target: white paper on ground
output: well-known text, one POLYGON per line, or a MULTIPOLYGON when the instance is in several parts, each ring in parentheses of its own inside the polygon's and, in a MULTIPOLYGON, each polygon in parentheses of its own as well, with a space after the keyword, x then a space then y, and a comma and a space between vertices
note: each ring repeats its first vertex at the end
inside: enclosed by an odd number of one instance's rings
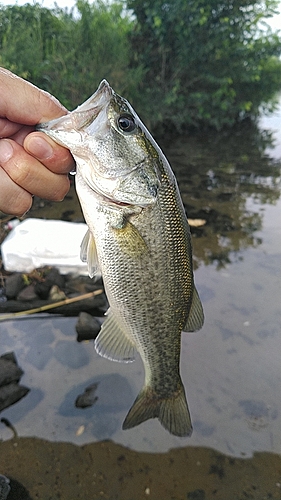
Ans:
POLYGON ((47 265, 57 267, 62 274, 73 273, 87 275, 87 264, 82 262, 80 258, 80 246, 83 238, 87 230, 87 225, 83 223, 76 223, 57 220, 47 220, 28 218, 12 229, 1 245, 1 251, 4 268, 8 271, 17 272, 31 272, 33 269, 47 265))

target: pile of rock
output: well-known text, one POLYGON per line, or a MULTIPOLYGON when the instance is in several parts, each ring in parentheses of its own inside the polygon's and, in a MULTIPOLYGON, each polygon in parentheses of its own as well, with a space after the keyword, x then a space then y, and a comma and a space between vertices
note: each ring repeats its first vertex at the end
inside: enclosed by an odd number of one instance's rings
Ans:
POLYGON ((104 292, 96 296, 85 299, 74 303, 68 304, 67 299, 81 296, 87 293, 99 290, 103 290, 103 284, 101 279, 96 281, 86 276, 61 275, 56 267, 46 266, 42 268, 36 269, 30 273, 2 273, 2 281, 0 307, 0 313, 10 313, 23 311, 34 308, 40 308, 47 304, 50 304, 66 300, 66 303, 57 308, 49 309, 48 312, 70 316, 77 316, 82 311, 90 314, 93 316, 103 316, 107 308, 107 301, 104 292))

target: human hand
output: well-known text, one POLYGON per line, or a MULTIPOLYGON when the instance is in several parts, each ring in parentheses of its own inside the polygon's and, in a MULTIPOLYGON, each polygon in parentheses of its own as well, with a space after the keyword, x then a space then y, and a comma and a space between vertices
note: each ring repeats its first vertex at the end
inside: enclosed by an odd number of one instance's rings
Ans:
POLYGON ((67 174, 74 166, 73 158, 68 150, 58 145, 43 133, 35 130, 35 125, 64 115, 68 112, 55 98, 5 69, 0 68, 0 204, 0 210, 6 213, 20 216, 30 210, 33 195, 55 201, 61 201, 69 190, 69 182, 67 174))

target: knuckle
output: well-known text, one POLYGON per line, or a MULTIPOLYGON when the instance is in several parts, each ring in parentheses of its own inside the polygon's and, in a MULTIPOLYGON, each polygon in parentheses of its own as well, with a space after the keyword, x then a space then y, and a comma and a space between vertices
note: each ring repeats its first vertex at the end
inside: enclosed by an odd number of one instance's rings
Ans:
POLYGON ((28 163, 27 162, 22 160, 23 161, 16 161, 10 169, 9 174, 13 180, 15 182, 19 185, 28 187, 30 183, 31 179, 31 174, 28 163))
POLYGON ((3 212, 8 214, 11 215, 18 216, 22 216, 31 208, 32 202, 32 197, 27 192, 23 191, 21 194, 21 192, 17 192, 17 196, 12 196, 2 201, 0 208, 3 212))

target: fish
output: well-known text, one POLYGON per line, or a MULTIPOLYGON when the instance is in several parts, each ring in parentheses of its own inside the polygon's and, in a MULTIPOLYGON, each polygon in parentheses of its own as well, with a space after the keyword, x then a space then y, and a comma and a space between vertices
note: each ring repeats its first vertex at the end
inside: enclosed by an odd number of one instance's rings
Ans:
POLYGON ((107 81, 103 80, 94 94, 75 110, 57 119, 39 125, 38 129, 45 133, 55 141, 70 150, 76 162, 75 186, 88 229, 81 245, 81 258, 88 263, 89 276, 93 277, 98 271, 102 274, 109 307, 100 332, 95 341, 95 348, 100 355, 113 361, 132 362, 138 352, 144 364, 144 385, 124 420, 123 429, 132 428, 151 418, 158 418, 163 427, 175 436, 189 436, 193 429, 184 387, 180 373, 181 331, 189 332, 199 330, 204 322, 203 308, 194 281, 190 230, 175 176, 164 154, 128 101, 113 90, 107 81))

